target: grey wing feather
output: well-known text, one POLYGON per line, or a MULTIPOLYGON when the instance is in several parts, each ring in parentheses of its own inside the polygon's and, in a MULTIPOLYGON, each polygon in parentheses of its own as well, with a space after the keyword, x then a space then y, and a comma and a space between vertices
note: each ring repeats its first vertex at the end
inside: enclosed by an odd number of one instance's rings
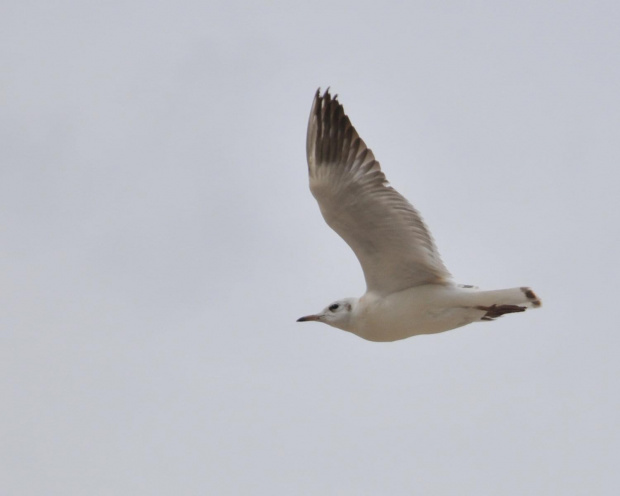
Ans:
POLYGON ((354 251, 362 266, 369 291, 386 294, 428 283, 447 283, 451 276, 441 260, 433 240, 419 213, 406 199, 390 186, 372 152, 358 135, 336 97, 332 98, 327 90, 322 96, 317 89, 310 116, 307 137, 307 153, 311 191, 318 202, 323 216, 328 225, 340 235, 354 251))

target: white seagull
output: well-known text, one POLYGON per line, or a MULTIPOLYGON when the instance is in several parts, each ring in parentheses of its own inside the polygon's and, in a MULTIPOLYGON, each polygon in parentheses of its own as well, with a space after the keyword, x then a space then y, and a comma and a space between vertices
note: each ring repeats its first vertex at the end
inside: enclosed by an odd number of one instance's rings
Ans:
POLYGON ((363 270, 368 291, 360 298, 346 298, 334 302, 319 313, 299 318, 297 322, 316 321, 350 332, 370 341, 394 341, 417 335, 443 332, 479 321, 491 321, 503 315, 541 306, 541 302, 529 287, 482 291, 475 287, 455 284, 440 257, 430 233, 417 210, 389 184, 372 152, 357 133, 336 96, 332 98, 328 89, 321 97, 319 88, 316 93, 310 115, 307 134, 307 154, 310 188, 328 225, 342 237, 355 253, 363 270))

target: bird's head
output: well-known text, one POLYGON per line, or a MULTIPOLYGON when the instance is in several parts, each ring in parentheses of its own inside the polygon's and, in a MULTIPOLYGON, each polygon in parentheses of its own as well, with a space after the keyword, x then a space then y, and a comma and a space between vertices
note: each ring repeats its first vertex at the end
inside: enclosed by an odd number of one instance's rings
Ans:
POLYGON ((322 322, 334 327, 344 330, 349 330, 352 313, 358 300, 357 298, 346 298, 334 302, 328 306, 322 311, 320 313, 306 316, 299 318, 296 322, 302 322, 313 321, 322 322))

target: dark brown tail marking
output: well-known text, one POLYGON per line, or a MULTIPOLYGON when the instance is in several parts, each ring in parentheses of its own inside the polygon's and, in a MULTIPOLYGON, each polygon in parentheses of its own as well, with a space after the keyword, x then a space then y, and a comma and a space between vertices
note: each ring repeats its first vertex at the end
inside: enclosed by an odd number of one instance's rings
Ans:
POLYGON ((530 301, 532 305, 532 306, 536 308, 541 306, 541 302, 540 300, 532 290, 531 288, 527 287, 522 287, 520 288, 524 294, 530 301))

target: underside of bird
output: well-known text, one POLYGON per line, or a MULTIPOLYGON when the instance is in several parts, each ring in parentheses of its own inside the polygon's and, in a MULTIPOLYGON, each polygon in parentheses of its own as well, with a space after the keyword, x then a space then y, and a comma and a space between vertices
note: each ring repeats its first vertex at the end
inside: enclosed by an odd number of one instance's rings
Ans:
POLYGON ((393 341, 407 338, 415 335, 440 333, 476 322, 492 321, 506 314, 523 312, 529 308, 539 308, 542 302, 530 288, 522 287, 498 290, 482 291, 475 288, 466 288, 448 284, 444 285, 428 284, 385 296, 374 295, 370 293, 365 294, 354 307, 350 320, 343 327, 333 324, 326 319, 325 323, 347 330, 365 339, 373 341, 393 341))

